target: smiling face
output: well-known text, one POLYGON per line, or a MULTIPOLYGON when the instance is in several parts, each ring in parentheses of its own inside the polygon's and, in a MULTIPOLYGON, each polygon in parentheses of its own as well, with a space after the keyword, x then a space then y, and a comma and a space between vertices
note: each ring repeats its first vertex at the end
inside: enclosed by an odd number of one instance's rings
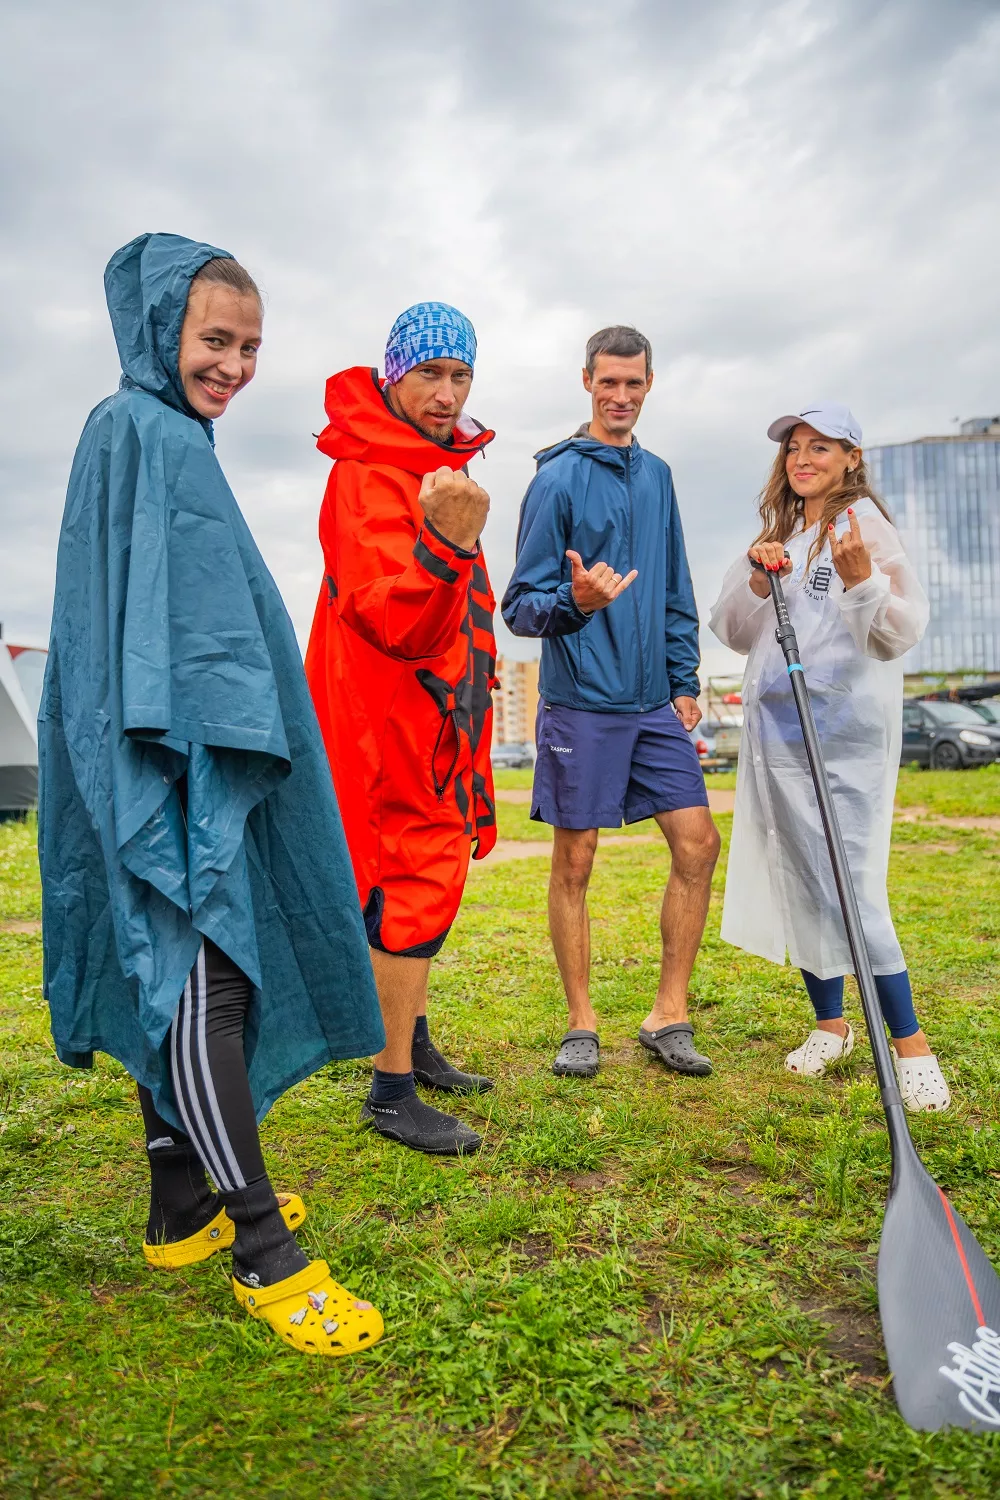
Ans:
POLYGON ((785 465, 788 482, 794 493, 805 501, 821 502, 844 482, 845 474, 857 467, 862 455, 861 449, 856 447, 846 451, 840 441, 825 436, 806 423, 802 423, 794 428, 789 439, 785 465))
POLYGON ((187 402, 201 416, 214 421, 225 412, 232 397, 253 378, 262 331, 262 314, 259 301, 253 295, 241 295, 225 285, 195 279, 192 283, 181 331, 178 368, 187 402))
POLYGON ((433 440, 447 442, 460 418, 471 387, 473 372, 470 366, 459 360, 443 358, 419 365, 408 371, 395 383, 386 388, 389 403, 396 414, 404 418, 433 440))
POLYGON ((592 412, 591 435, 600 441, 619 446, 628 446, 644 400, 653 382, 653 374, 646 375, 646 354, 641 353, 628 357, 602 353, 595 358, 593 374, 583 370, 583 384, 592 397, 592 412))

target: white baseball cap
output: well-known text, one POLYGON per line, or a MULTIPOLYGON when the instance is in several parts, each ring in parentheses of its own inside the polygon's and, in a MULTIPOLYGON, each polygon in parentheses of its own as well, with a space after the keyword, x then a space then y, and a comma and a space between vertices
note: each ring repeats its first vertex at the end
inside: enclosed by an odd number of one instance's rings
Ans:
POLYGON ((827 437, 849 441, 856 446, 862 446, 862 432, 860 425, 847 405, 831 402, 816 402, 796 414, 782 416, 770 424, 767 431, 768 438, 780 443, 799 423, 806 423, 827 437))

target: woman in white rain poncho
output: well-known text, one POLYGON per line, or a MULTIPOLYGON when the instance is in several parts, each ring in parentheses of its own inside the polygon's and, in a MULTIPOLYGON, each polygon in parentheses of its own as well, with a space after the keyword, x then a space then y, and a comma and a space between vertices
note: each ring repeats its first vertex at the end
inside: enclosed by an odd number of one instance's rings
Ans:
POLYGON ((794 1074, 817 1076, 853 1050, 854 1034, 843 1018, 843 975, 852 972, 851 956, 786 665, 775 638, 775 619, 766 574, 751 567, 751 558, 783 573, 788 608, 797 638, 886 1022, 892 1037, 902 1097, 910 1110, 945 1109, 950 1101, 948 1089, 916 1018, 905 962, 890 917, 886 884, 894 795, 900 754, 903 682, 902 654, 920 640, 928 619, 928 603, 887 512, 870 489, 861 451, 861 429, 847 407, 827 403, 775 421, 767 434, 781 446, 761 499, 758 541, 729 568, 710 625, 722 643, 749 657, 743 685, 744 722, 722 928, 723 939, 780 964, 790 959, 800 968, 816 1014, 816 1027, 785 1063, 794 1074))

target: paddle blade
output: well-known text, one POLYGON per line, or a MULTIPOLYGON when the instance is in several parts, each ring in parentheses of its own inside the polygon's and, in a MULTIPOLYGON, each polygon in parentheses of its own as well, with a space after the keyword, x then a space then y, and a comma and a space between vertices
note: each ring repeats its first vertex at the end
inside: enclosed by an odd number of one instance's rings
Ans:
POLYGON ((931 1432, 949 1426, 1000 1432, 1000 1280, 975 1237, 910 1149, 901 1152, 887 1205, 878 1260, 878 1293, 883 1334, 898 1408, 910 1428, 931 1432))

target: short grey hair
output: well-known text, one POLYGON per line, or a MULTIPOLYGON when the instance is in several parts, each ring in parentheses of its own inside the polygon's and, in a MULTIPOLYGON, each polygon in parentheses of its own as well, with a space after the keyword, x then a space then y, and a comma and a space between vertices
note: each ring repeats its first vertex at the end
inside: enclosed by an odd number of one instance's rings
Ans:
POLYGON ((652 351, 650 341, 632 325, 612 325, 601 330, 591 336, 586 345, 586 368, 589 375, 593 375, 597 357, 602 353, 627 358, 645 354, 645 366, 647 379, 652 370, 652 351))

